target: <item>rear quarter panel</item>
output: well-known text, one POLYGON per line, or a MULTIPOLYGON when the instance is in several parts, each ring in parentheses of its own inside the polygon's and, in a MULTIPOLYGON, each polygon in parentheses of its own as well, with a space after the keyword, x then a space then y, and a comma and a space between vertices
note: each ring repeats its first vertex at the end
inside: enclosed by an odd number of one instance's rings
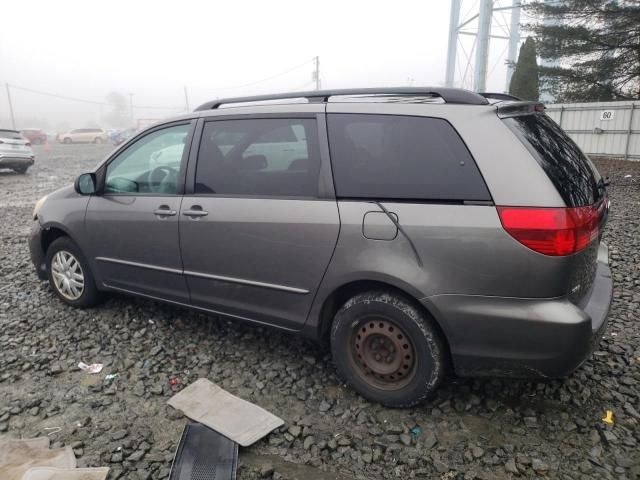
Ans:
MULTIPOLYGON (((399 232, 392 240, 370 240, 363 236, 363 218, 367 212, 382 211, 374 201, 338 200, 341 223, 340 235, 333 258, 318 292, 308 323, 309 328, 318 323, 324 301, 337 289, 353 281, 374 280, 389 284, 420 300, 439 295, 475 295, 522 298, 551 298, 565 296, 576 280, 572 276, 574 257, 550 257, 535 252, 520 244, 503 229, 495 206, 382 201, 383 206, 395 216, 414 245, 417 257, 406 236, 399 232)), ((497 205, 507 205, 557 207, 564 206, 564 202, 535 160, 510 130, 497 116, 495 107, 447 105, 387 104, 330 104, 326 112, 417 115, 446 119, 456 129, 471 152, 497 205)))

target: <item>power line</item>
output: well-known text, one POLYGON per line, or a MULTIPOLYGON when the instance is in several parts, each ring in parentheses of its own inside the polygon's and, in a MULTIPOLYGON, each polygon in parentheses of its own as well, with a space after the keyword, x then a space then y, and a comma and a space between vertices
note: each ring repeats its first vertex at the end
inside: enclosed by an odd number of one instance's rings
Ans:
POLYGON ((206 87, 201 89, 214 90, 228 90, 244 88, 250 86, 256 85, 279 77, 289 73, 311 63, 316 61, 316 56, 302 63, 281 72, 265 78, 259 80, 244 84, 232 86, 218 87, 206 87))
POLYGON ((10 88, 27 92, 55 98, 83 103, 98 105, 108 105, 107 103, 83 99, 45 92, 29 88, 14 85, 10 83, 10 88))
MULTIPOLYGON (((18 90, 26 92, 50 97, 64 100, 101 106, 110 106, 110 103, 85 99, 63 95, 47 92, 21 86, 10 84, 6 84, 12 89, 18 90)), ((184 107, 172 106, 174 107, 163 106, 133 105, 132 108, 137 109, 147 109, 170 110, 182 110, 184 107)))

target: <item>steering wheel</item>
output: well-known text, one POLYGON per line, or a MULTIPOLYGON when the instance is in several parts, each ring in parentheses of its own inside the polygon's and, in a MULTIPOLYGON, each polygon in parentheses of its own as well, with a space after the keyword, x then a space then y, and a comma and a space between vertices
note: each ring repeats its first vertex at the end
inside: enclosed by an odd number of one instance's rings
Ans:
POLYGON ((147 184, 150 191, 160 193, 169 193, 168 190, 175 186, 178 175, 178 171, 174 168, 167 166, 159 166, 152 169, 149 173, 147 179, 147 184))

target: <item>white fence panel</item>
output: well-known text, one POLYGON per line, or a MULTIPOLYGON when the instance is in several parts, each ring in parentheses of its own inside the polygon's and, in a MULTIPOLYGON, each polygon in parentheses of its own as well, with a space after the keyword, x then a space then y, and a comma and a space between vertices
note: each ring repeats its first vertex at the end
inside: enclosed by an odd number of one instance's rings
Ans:
POLYGON ((598 102, 588 103, 554 104, 547 105, 547 114, 559 124, 576 142, 585 153, 592 155, 612 156, 640 160, 640 102, 628 101, 618 102, 598 102))

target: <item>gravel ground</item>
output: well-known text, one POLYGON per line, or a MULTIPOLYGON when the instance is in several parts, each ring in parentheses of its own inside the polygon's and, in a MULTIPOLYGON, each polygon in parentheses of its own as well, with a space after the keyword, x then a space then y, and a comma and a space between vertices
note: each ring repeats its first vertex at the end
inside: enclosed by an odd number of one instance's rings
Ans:
POLYGON ((540 382, 449 378, 436 397, 419 408, 392 410, 367 402, 342 385, 327 354, 308 341, 266 329, 229 322, 151 301, 113 296, 98 308, 82 311, 63 306, 36 276, 28 256, 27 237, 33 203, 43 194, 72 181, 75 175, 93 166, 111 147, 90 145, 54 145, 48 150, 37 147, 37 163, 26 176, 0 171, 0 213, 2 221, 0 260, 0 435, 18 437, 49 435, 55 446, 72 445, 82 466, 111 466, 110 479, 166 478, 186 418, 165 405, 172 392, 202 376, 286 419, 286 425, 250 448, 240 450, 238 478, 329 479, 438 478, 444 479, 573 478, 640 479, 640 330, 637 323, 640 310, 640 182, 640 163, 605 160, 597 162, 603 174, 611 176, 612 213, 605 238, 609 244, 615 281, 614 300, 608 330, 593 358, 565 381, 540 382), (88 375, 77 368, 78 361, 105 363, 100 375, 88 375), (606 409, 615 412, 615 425, 608 425, 601 420, 606 409), (106 374, 117 374, 114 380, 105 380, 106 374))

